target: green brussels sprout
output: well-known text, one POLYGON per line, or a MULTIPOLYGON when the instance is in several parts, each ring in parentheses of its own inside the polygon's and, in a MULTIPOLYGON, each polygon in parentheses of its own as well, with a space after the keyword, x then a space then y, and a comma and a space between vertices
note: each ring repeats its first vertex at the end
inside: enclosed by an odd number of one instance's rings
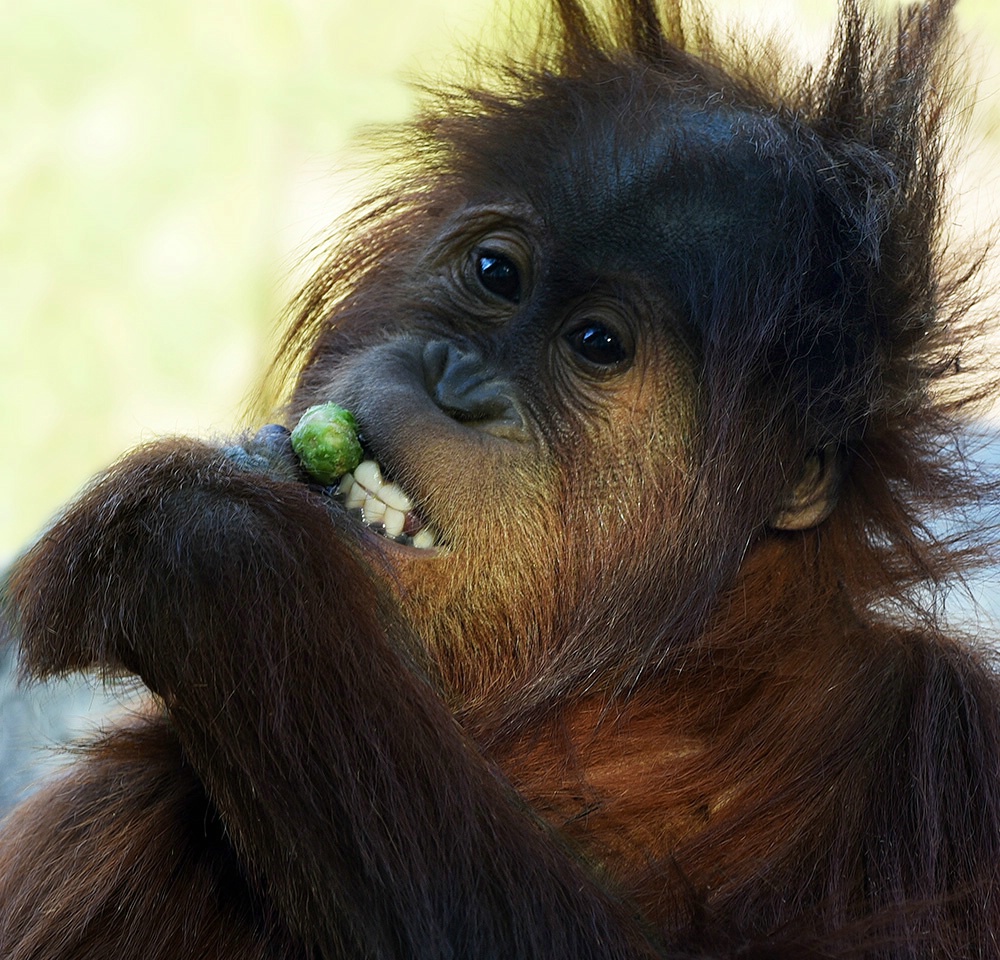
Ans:
POLYGON ((291 433, 291 445, 306 472, 321 484, 331 484, 358 466, 362 459, 362 449, 358 438, 357 423, 352 413, 334 403, 325 403, 308 408, 291 433))

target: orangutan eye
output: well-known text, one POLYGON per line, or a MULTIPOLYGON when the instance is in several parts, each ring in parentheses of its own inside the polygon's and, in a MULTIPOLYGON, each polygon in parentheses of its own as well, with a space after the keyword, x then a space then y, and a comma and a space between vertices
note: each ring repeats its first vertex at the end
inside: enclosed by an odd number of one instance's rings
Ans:
POLYGON ((574 352, 591 364, 602 367, 619 366, 631 358, 631 351, 616 332, 601 322, 594 321, 585 323, 568 334, 566 338, 574 352))
POLYGON ((483 288, 498 297, 514 304, 521 302, 521 277, 517 266, 510 258, 499 252, 488 248, 480 248, 474 252, 476 276, 483 288))

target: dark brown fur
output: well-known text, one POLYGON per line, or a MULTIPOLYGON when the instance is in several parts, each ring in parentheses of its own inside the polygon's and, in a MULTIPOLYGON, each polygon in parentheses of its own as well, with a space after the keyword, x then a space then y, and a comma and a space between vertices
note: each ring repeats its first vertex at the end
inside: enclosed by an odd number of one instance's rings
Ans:
POLYGON ((484 76, 481 88, 441 93, 407 131, 387 189, 358 211, 336 252, 303 295, 276 372, 296 379, 285 416, 332 397, 356 410, 368 444, 443 533, 443 556, 402 552, 367 534, 258 440, 223 450, 188 441, 164 441, 130 455, 99 479, 13 570, 6 608, 33 676, 95 667, 137 673, 161 699, 148 719, 95 745, 79 766, 10 816, 0 846, 0 957, 634 957, 745 953, 937 958, 1000 957, 1000 686, 985 652, 948 635, 936 614, 938 595, 981 556, 976 540, 935 537, 926 521, 985 495, 956 449, 965 409, 988 391, 967 372, 978 327, 966 318, 974 265, 949 258, 941 228, 950 2, 932 0, 887 27, 850 1, 843 6, 839 37, 822 69, 797 74, 768 46, 743 53, 713 41, 704 19, 673 3, 619 0, 602 21, 571 0, 559 0, 534 49, 484 76), (481 236, 523 254, 523 299, 487 296, 465 266, 481 236), (636 341, 628 366, 581 367, 572 327, 600 316, 636 341), (456 409, 441 390, 459 358, 474 357, 491 389, 485 405, 456 409), (798 529, 780 518, 803 508, 803 479, 818 462, 835 508, 798 529), (499 407, 524 424, 498 431, 499 407))

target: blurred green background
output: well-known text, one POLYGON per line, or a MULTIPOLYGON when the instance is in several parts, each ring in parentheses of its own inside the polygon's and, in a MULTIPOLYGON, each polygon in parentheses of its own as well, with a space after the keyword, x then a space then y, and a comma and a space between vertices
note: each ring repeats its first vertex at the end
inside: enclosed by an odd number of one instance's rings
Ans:
MULTIPOLYGON (((361 125, 402 118, 413 103, 406 79, 455 69, 463 42, 496 39, 498 4, 479 0, 31 0, 0 4, 0 422, 5 453, 0 461, 0 562, 22 546, 89 476, 137 442, 165 433, 225 434, 237 426, 243 404, 264 369, 282 309, 309 268, 303 257, 360 188, 350 176, 351 136, 361 125)), ((972 38, 972 70, 982 84, 971 136, 972 158, 961 181, 956 226, 962 232, 995 221, 997 100, 1000 5, 993 0, 962 0, 959 19, 972 38)), ((835 0, 727 0, 709 5, 731 16, 790 33, 804 51, 820 50, 834 18, 835 0)))

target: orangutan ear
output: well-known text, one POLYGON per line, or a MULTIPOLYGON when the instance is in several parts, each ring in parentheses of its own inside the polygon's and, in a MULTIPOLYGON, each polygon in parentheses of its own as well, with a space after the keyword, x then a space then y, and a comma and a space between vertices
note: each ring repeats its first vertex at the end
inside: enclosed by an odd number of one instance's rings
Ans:
POLYGON ((843 473, 844 459, 843 451, 833 444, 813 451, 804 460, 798 478, 788 492, 769 521, 769 525, 774 529, 790 531, 803 530, 816 526, 828 517, 836 505, 843 473))

